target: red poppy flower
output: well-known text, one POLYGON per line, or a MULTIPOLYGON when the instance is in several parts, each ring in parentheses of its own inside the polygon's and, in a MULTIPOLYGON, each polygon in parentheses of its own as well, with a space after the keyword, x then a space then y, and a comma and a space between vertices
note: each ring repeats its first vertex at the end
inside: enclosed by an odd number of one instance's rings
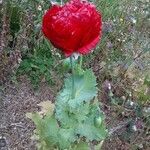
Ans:
POLYGON ((73 54, 74 53, 86 54, 88 53, 96 46, 100 39, 101 35, 101 29, 102 25, 101 16, 99 12, 98 12, 93 4, 85 0, 84 1, 78 0, 71 0, 64 5, 62 6, 55 5, 50 8, 43 17, 42 30, 44 34, 56 48, 60 49, 67 57, 73 54))

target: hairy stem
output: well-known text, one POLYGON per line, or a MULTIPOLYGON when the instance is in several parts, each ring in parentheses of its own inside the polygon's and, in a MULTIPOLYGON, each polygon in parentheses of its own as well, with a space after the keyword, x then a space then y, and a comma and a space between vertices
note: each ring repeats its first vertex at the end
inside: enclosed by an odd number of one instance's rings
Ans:
POLYGON ((72 92, 71 95, 73 100, 75 97, 75 89, 74 82, 75 84, 74 77, 74 69, 73 60, 73 56, 70 56, 70 60, 72 72, 72 92))

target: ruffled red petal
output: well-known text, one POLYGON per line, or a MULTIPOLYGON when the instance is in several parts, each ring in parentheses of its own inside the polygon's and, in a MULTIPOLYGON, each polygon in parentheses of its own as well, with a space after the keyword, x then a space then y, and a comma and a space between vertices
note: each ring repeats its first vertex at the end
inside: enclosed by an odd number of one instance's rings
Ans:
POLYGON ((43 18, 42 30, 44 34, 51 42, 55 47, 60 49, 67 57, 71 55, 73 54, 71 53, 77 52, 81 54, 86 54, 90 52, 97 44, 101 36, 101 26, 102 26, 100 13, 98 12, 97 11, 94 5, 86 1, 82 2, 79 0, 73 0, 63 5, 65 6, 54 6, 46 12, 46 13, 43 18))

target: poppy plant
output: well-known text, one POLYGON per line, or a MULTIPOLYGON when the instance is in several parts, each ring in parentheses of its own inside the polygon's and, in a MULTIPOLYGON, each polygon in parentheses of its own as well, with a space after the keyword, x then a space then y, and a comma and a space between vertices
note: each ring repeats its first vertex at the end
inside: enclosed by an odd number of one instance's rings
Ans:
POLYGON ((35 132, 35 136, 38 140, 38 147, 43 150, 56 149, 62 149, 60 150, 69 149, 74 150, 79 149, 83 149, 87 150, 91 149, 92 140, 99 144, 97 145, 92 145, 93 149, 99 148, 100 149, 104 140, 108 135, 107 130, 105 126, 105 118, 103 113, 99 106, 99 102, 97 98, 98 89, 95 76, 91 69, 87 69, 85 70, 81 67, 82 63, 82 56, 80 56, 80 61, 75 61, 75 54, 80 54, 84 55, 90 52, 92 48, 94 48, 100 39, 101 35, 101 15, 96 9, 94 5, 86 1, 72 0, 62 6, 54 5, 47 11, 43 18, 42 30, 44 34, 54 46, 60 49, 67 57, 71 57, 64 60, 68 62, 70 58, 69 70, 68 68, 69 73, 64 81, 64 86, 58 94, 55 100, 55 104, 48 101, 40 103, 39 106, 42 106, 41 110, 46 110, 41 115, 41 112, 33 113, 28 113, 27 116, 34 121, 36 128, 35 132), (72 74, 70 74, 70 69, 72 69, 72 74))
POLYGON ((57 5, 53 5, 45 14, 43 18, 42 26, 42 30, 45 36, 54 46, 62 51, 65 55, 67 57, 71 56, 73 53, 86 54, 90 52, 96 46, 99 41, 101 37, 101 31, 102 25, 101 14, 97 11, 95 5, 85 0, 84 1, 78 0, 72 0, 61 6, 57 5))

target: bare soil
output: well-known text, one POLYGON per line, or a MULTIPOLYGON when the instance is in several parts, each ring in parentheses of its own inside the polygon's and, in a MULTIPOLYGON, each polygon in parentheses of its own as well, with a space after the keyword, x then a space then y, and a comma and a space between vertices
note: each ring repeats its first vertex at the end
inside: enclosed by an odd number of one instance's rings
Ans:
POLYGON ((23 78, 22 78, 20 83, 16 84, 7 84, 1 93, 0 106, 0 133, 1 139, 5 139, 6 143, 1 140, 0 143, 0 149, 3 150, 36 150, 35 143, 30 139, 33 133, 34 127, 33 123, 28 119, 25 116, 27 112, 33 112, 38 110, 39 109, 37 105, 39 102, 47 100, 54 101, 54 93, 51 89, 50 87, 45 84, 41 85, 38 91, 34 91, 30 83, 27 79, 23 78))

